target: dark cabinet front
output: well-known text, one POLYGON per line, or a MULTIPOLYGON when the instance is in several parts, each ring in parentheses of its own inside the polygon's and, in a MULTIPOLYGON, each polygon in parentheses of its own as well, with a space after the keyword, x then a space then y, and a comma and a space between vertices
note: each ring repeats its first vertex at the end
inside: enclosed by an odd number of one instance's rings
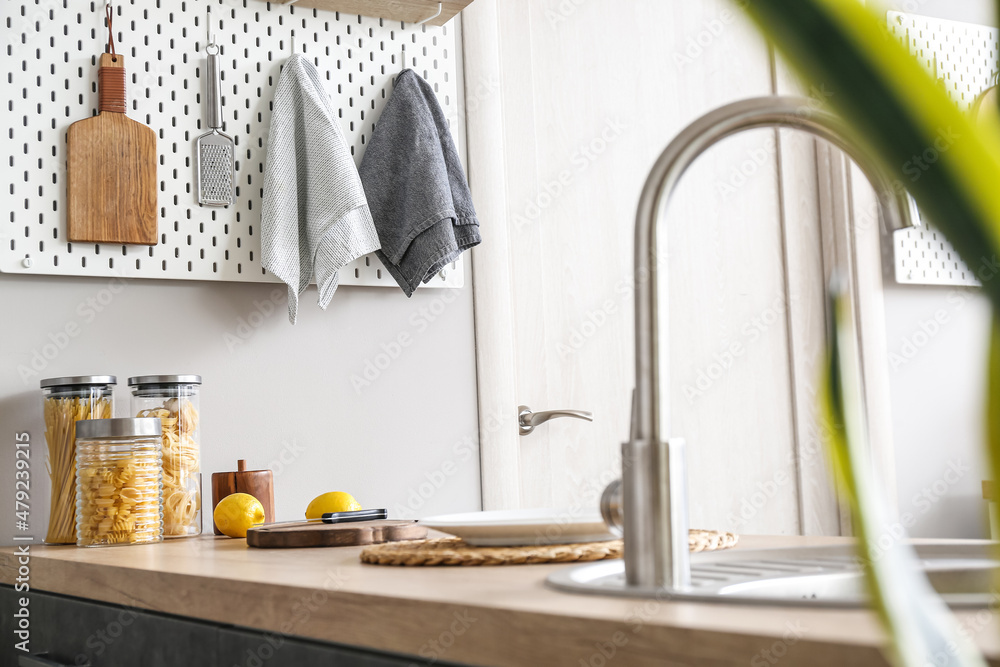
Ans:
POLYGON ((423 660, 276 635, 41 592, 31 592, 29 606, 30 650, 27 654, 15 647, 18 619, 14 616, 21 594, 9 586, 0 586, 0 629, 5 640, 0 651, 0 665, 14 667, 54 667, 58 665, 102 667, 396 667, 424 664, 423 660))

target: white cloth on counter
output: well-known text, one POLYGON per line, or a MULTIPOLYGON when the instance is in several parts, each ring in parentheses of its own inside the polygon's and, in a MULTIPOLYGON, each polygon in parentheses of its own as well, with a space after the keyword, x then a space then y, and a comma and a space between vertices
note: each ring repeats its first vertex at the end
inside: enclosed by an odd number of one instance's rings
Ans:
POLYGON ((381 247, 355 163, 331 102, 314 65, 299 53, 285 63, 275 91, 265 167, 261 220, 262 248, 262 266, 288 285, 289 320, 294 324, 297 318, 298 298, 314 276, 319 290, 319 305, 325 310, 337 288, 340 268, 358 258, 381 247))

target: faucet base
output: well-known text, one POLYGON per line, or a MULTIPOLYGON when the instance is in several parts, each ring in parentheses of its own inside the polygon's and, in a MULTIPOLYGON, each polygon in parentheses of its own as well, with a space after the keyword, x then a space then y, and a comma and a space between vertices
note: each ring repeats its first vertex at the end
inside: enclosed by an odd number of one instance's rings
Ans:
POLYGON ((612 483, 605 493, 608 497, 620 492, 619 505, 624 513, 617 522, 613 514, 614 498, 602 498, 602 512, 611 529, 623 528, 627 580, 630 586, 648 586, 663 585, 669 588, 685 589, 689 582, 689 562, 687 490, 685 460, 685 441, 676 437, 664 442, 634 439, 622 444, 623 475, 621 484, 612 483))

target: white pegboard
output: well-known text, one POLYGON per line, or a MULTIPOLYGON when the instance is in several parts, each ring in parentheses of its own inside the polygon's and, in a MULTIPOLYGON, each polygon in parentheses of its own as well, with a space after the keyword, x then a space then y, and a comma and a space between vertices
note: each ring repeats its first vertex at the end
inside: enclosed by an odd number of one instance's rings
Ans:
POLYGON ((926 226, 922 228, 911 228, 898 230, 893 233, 893 252, 895 268, 895 278, 898 283, 909 284, 980 286, 979 282, 947 241, 942 233, 932 228, 926 226))
MULTIPOLYGON (((455 133, 459 124, 459 64, 454 23, 439 28, 250 0, 119 0, 114 3, 117 51, 127 56, 129 116, 158 132, 158 226, 160 238, 156 247, 69 243, 65 240, 66 130, 71 123, 97 113, 97 57, 104 49, 107 34, 103 1, 63 0, 3 0, 1 11, 6 37, 1 96, 5 110, 0 150, 4 157, 0 178, 7 186, 7 214, 0 224, 0 271, 7 273, 103 276, 254 282, 278 282, 261 268, 259 230, 261 190, 273 92, 283 64, 294 48, 314 61, 339 113, 341 125, 357 163, 392 88, 394 76, 401 70, 404 44, 406 64, 432 84, 455 133), (205 51, 209 27, 221 47, 224 131, 236 141, 237 200, 230 208, 200 207, 195 199, 195 139, 207 130, 204 117, 205 51)), ((396 286, 376 256, 369 254, 341 270, 340 285, 396 286)), ((465 279, 461 258, 425 286, 461 288, 465 279)))
MULTIPOLYGON (((996 28, 891 11, 886 15, 890 32, 904 42, 934 76, 940 80, 960 107, 965 110, 971 107, 979 93, 994 84, 998 49, 998 32, 996 28)), ((893 233, 893 256, 896 282, 904 284, 954 285, 971 286, 980 285, 974 275, 941 233, 929 225, 921 229, 904 229, 893 233)))

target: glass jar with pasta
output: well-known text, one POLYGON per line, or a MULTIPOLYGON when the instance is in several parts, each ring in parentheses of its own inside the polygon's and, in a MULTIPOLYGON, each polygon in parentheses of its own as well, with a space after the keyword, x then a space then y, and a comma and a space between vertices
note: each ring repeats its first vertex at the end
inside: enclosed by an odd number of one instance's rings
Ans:
POLYGON ((163 529, 161 446, 161 422, 157 419, 112 418, 81 421, 77 423, 76 457, 77 475, 77 546, 99 546, 153 543, 163 541, 163 529))
POLYGON ((164 537, 182 537, 199 535, 202 530, 201 501, 202 497, 202 478, 200 470, 200 413, 199 398, 201 377, 197 375, 152 375, 131 377, 128 382, 132 392, 132 414, 139 418, 157 418, 161 420, 164 537))
POLYGON ((41 380, 40 385, 44 396, 43 411, 48 457, 48 468, 51 484, 49 521, 45 542, 52 544, 73 544, 77 541, 75 512, 76 504, 76 433, 75 424, 81 420, 109 418, 113 415, 113 391, 117 381, 114 375, 93 375, 50 378, 41 380))

